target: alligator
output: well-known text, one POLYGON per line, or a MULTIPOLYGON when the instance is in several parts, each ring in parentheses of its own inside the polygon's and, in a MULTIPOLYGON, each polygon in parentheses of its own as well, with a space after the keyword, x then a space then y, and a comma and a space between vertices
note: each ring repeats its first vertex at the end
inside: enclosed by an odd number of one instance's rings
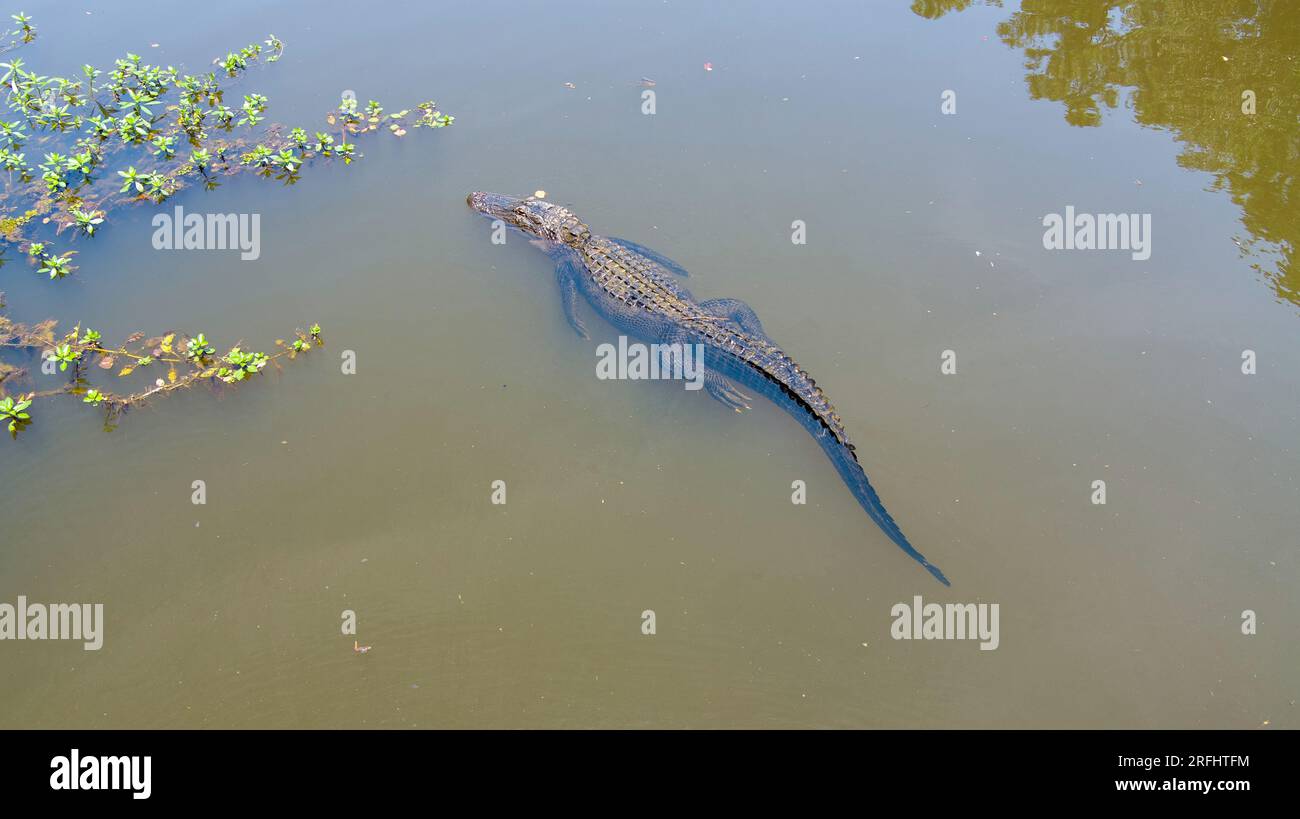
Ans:
POLYGON ((569 208, 532 196, 522 198, 476 191, 466 198, 471 209, 524 234, 554 261, 564 314, 571 327, 584 339, 590 338, 577 310, 579 293, 601 317, 620 331, 670 350, 684 350, 693 344, 704 345, 704 387, 710 396, 739 413, 750 408, 750 397, 733 386, 733 382, 771 400, 798 421, 820 445, 859 504, 892 542, 946 586, 951 584, 942 571, 914 548, 884 507, 858 459, 840 417, 814 379, 767 335, 755 311, 740 300, 721 298, 698 301, 674 278, 690 276, 683 267, 660 253, 625 239, 595 235, 569 208))

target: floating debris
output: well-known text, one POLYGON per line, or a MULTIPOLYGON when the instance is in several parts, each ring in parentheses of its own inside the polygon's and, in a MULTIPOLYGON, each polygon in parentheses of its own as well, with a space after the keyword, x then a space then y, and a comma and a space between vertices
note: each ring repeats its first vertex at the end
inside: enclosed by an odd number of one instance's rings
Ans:
POLYGON ((564 88, 569 89, 576 89, 576 85, 571 82, 565 82, 563 85, 564 88))

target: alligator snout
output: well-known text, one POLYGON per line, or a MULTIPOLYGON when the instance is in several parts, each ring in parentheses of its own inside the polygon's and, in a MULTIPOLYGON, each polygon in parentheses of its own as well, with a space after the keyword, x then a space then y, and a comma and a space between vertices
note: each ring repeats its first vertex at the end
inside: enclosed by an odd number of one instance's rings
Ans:
POLYGON ((498 217, 512 209, 520 200, 515 197, 486 192, 477 191, 469 194, 466 201, 471 208, 483 214, 498 217))

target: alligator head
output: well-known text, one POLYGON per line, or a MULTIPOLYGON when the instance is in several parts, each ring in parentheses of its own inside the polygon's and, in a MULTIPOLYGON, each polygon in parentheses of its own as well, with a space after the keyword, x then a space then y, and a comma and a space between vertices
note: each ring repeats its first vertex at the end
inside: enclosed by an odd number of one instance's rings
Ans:
POLYGON ((506 195, 483 192, 473 192, 467 198, 468 206, 490 218, 502 221, 507 225, 532 237, 551 242, 558 242, 573 246, 580 245, 590 238, 590 230, 578 217, 566 208, 535 197, 518 198, 506 195))

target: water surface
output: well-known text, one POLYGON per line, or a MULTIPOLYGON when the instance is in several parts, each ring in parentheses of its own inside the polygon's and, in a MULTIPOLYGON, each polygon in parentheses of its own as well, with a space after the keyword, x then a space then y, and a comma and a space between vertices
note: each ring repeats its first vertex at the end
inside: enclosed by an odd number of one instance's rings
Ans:
POLYGON ((50 285, 14 259, 0 273, 13 319, 85 321, 111 338, 176 328, 261 346, 315 320, 325 326, 325 350, 218 400, 200 390, 156 403, 105 435, 88 407, 54 401, 18 440, 0 442, 0 600, 102 601, 109 622, 101 652, 66 643, 0 643, 0 724, 9 727, 617 727, 1244 727, 1297 725, 1297 416, 1300 364, 1295 273, 1299 10, 1287 3, 1025 2, 1025 9, 922 0, 916 3, 745 4, 631 3, 387 4, 358 15, 321 13, 317 4, 230 2, 196 20, 165 3, 32 4, 41 35, 22 55, 42 73, 69 73, 131 51, 196 72, 217 54, 275 32, 286 56, 236 84, 269 96, 271 120, 311 124, 348 89, 396 109, 432 97, 458 118, 454 128, 368 143, 358 165, 314 169, 292 188, 248 177, 162 207, 262 214, 262 258, 152 250, 149 206, 121 215, 79 255, 77 277, 50 285), (616 336, 597 322, 584 342, 565 325, 548 260, 516 236, 500 247, 464 202, 469 190, 538 191, 573 207, 597 231, 654 246, 691 269, 696 296, 743 298, 834 400, 885 503, 913 542, 954 580, 945 590, 876 531, 800 427, 769 405, 740 416, 679 385, 597 380, 595 346, 616 336), (1044 250, 1041 217, 1070 205, 1087 212, 1151 213, 1153 256, 1044 250), (890 607, 913 599, 1000 604, 1001 644, 892 641, 890 607), (356 610, 364 657, 338 627, 343 609, 356 610), (656 114, 642 115, 642 77, 655 81, 656 114), (1239 111, 1244 83, 1260 100, 1253 120, 1239 111), (809 504, 790 504, 791 481, 807 481, 809 504), (507 481, 508 504, 489 503, 492 481, 507 481), (1240 634, 1244 609, 1258 613, 1259 634, 1240 634), (942 351, 957 352, 958 374, 940 375, 942 351), (194 479, 208 485, 206 506, 189 503, 194 479), (807 223, 807 245, 790 243, 792 221, 807 223), (1257 352, 1258 374, 1241 374, 1244 349, 1257 352), (1107 481, 1107 505, 1089 502, 1096 479, 1107 481), (640 634, 645 609, 657 613, 657 635, 640 634), (357 374, 340 373, 342 351, 356 352, 357 374), (956 91, 957 114, 941 114, 943 91, 956 91))

